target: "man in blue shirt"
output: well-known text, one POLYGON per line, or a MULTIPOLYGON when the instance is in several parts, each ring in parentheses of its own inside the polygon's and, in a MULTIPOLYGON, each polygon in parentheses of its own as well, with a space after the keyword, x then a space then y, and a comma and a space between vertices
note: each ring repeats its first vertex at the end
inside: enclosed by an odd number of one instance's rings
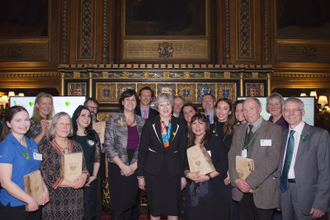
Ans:
POLYGON ((149 86, 145 86, 147 87, 143 87, 139 92, 140 106, 140 116, 141 116, 146 119, 149 118, 153 117, 159 114, 158 111, 154 110, 155 109, 150 108, 150 104, 153 99, 154 99, 154 92, 149 86))

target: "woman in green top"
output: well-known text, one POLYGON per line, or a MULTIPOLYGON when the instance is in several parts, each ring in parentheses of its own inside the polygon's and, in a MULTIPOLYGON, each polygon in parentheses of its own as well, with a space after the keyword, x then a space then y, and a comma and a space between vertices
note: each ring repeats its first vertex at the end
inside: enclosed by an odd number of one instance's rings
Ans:
POLYGON ((92 124, 90 111, 87 107, 80 105, 75 111, 72 118, 73 132, 73 136, 71 139, 79 143, 83 149, 86 165, 88 170, 91 175, 88 181, 83 189, 84 191, 84 219, 91 219, 96 216, 96 199, 97 181, 95 181, 100 167, 100 141, 98 136, 96 132, 92 130, 92 124))

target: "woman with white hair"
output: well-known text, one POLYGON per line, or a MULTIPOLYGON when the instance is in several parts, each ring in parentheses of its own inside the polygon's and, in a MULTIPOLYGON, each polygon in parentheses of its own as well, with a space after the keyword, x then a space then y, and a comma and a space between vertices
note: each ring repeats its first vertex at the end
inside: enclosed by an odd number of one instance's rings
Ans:
POLYGON ((40 152, 42 155, 42 160, 40 168, 43 179, 48 189, 50 202, 43 207, 42 212, 42 219, 47 220, 52 220, 59 219, 63 220, 68 219, 83 219, 84 213, 83 194, 83 190, 82 188, 89 179, 89 174, 83 156, 82 170, 82 174, 72 181, 67 180, 60 177, 61 163, 61 157, 65 154, 80 152, 82 152, 82 149, 79 143, 69 140, 68 137, 72 135, 72 125, 71 120, 68 114, 64 112, 59 112, 54 117, 51 123, 49 131, 49 137, 51 141, 40 147, 40 152))
POLYGON ((142 133, 140 145, 140 150, 138 158, 138 177, 139 187, 143 190, 147 190, 149 208, 151 216, 151 220, 159 220, 162 214, 166 214, 170 220, 178 219, 178 211, 180 195, 180 191, 186 186, 186 180, 183 173, 183 164, 186 148, 186 130, 184 122, 182 120, 172 116, 173 96, 166 93, 162 93, 155 99, 155 108, 159 111, 159 115, 146 120, 142 133))

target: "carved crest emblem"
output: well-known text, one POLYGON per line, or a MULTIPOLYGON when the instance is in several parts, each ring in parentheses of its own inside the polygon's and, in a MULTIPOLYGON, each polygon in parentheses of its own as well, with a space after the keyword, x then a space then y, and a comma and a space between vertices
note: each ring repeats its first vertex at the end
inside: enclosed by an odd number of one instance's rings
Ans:
POLYGON ((159 43, 159 46, 157 52, 159 53, 159 57, 167 58, 172 57, 174 50, 173 45, 172 47, 172 43, 169 43, 165 42, 163 43, 159 43))

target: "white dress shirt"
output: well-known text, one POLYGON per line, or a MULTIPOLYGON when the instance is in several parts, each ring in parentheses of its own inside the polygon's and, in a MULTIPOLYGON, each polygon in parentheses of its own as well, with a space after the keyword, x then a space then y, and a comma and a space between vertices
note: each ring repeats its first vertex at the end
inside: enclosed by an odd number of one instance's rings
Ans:
POLYGON ((285 160, 287 150, 287 146, 290 135, 291 130, 294 130, 295 132, 293 136, 294 136, 294 149, 292 158, 288 175, 288 179, 295 179, 295 175, 294 168, 297 154, 299 145, 301 138, 302 131, 304 127, 305 123, 303 121, 293 129, 289 128, 288 136, 286 140, 286 144, 284 153, 284 157, 282 166, 282 170, 285 162, 285 160))

